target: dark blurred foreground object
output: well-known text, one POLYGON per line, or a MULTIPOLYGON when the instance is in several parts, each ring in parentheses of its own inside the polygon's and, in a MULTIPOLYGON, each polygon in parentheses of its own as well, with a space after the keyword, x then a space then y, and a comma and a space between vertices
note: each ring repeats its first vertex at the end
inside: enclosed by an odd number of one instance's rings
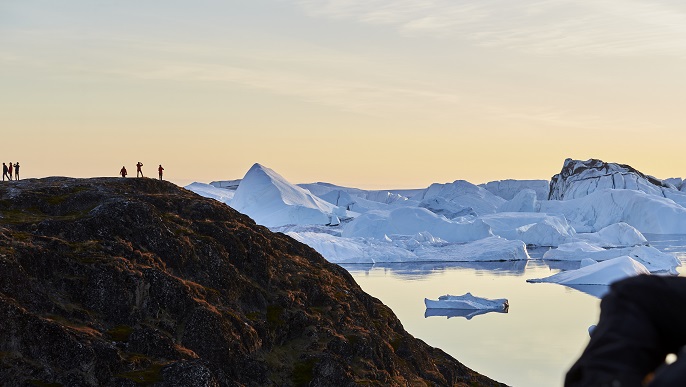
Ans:
POLYGON ((632 387, 647 386, 651 387, 686 386, 686 351, 681 357, 680 352, 686 341, 686 278, 642 275, 616 282, 612 285, 610 291, 601 301, 601 312, 598 325, 591 335, 590 342, 581 356, 566 375, 565 387, 593 387, 597 386, 620 387, 632 387), (670 354, 680 354, 677 360, 669 365, 665 365, 665 357, 670 354))

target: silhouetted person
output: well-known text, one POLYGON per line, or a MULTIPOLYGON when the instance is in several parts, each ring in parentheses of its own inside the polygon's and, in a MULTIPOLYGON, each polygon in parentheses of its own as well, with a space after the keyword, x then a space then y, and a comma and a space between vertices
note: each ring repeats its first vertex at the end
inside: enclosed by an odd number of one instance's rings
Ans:
POLYGON ((143 164, 139 161, 136 165, 137 169, 137 176, 138 178, 140 173, 140 177, 144 177, 143 174, 141 167, 142 169, 143 164))
POLYGON ((159 176, 159 180, 163 180, 163 173, 164 169, 161 164, 160 164, 158 168, 159 176))
POLYGON ((8 168, 6 164, 7 163, 3 163, 3 182, 5 179, 5 177, 8 177, 9 180, 11 180, 8 175, 8 168))
POLYGON ((16 162, 14 166, 15 180, 19 180, 19 170, 20 166, 18 162, 16 162))
POLYGON ((120 175, 124 178, 125 178, 127 174, 127 171, 124 165, 120 171, 120 175))
POLYGON ((591 334, 590 342, 580 357, 566 374, 565 387, 619 386, 626 387, 653 387, 686 386, 686 353, 680 352, 686 343, 686 278, 654 275, 641 275, 619 281, 611 285, 610 292, 601 300, 601 311, 598 324, 591 334), (668 354, 679 354, 677 360, 669 365, 665 365, 665 359, 668 354))
POLYGON ((8 174, 10 182, 12 179, 13 181, 13 165, 10 161, 8 168, 8 174))

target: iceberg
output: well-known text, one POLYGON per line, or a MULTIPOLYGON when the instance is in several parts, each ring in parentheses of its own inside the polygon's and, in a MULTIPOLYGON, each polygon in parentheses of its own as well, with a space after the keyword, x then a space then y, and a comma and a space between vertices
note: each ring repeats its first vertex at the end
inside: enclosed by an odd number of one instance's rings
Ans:
POLYGON ((318 196, 322 199, 332 204, 350 211, 358 213, 363 213, 372 210, 385 210, 391 207, 387 204, 351 195, 349 192, 341 190, 332 190, 325 194, 318 196))
POLYGON ((417 256, 409 250, 396 246, 389 242, 371 239, 355 239, 338 237, 330 234, 311 232, 287 232, 286 234, 302 243, 306 244, 314 249, 330 262, 341 264, 370 264, 382 262, 412 262, 417 261, 417 256))
POLYGON ((596 191, 584 197, 562 201, 556 200, 538 202, 537 211, 545 213, 563 215, 577 232, 595 232, 613 224, 623 222, 628 224, 645 234, 686 234, 686 209, 672 200, 664 197, 648 194, 640 191, 623 189, 605 189, 596 191))
POLYGON ((521 240, 528 245, 543 246, 557 246, 561 244, 572 242, 576 233, 563 216, 540 213, 508 212, 502 212, 494 214, 482 216, 476 219, 482 221, 490 226, 493 234, 512 240, 521 240))
POLYGON ((651 246, 645 246, 641 245, 632 247, 604 249, 596 245, 590 244, 586 242, 579 242, 561 245, 556 249, 550 250, 545 253, 543 257, 544 260, 559 261, 580 261, 587 258, 600 262, 605 261, 622 256, 628 256, 639 262, 651 272, 658 273, 663 272, 678 275, 676 268, 682 265, 681 261, 673 255, 668 253, 664 253, 651 246))
POLYGON ((254 219, 256 223, 269 227, 274 227, 291 224, 329 224, 334 215, 340 218, 348 218, 354 215, 344 209, 327 202, 315 196, 307 190, 290 183, 276 172, 259 164, 254 164, 246 174, 239 185, 231 202, 231 206, 238 211, 247 215, 254 219))
POLYGON ((524 189, 518 193, 510 200, 502 204, 497 210, 499 212, 535 212, 537 200, 536 193, 535 191, 528 189, 524 189))
POLYGON ((621 222, 603 228, 595 233, 578 233, 577 238, 587 241, 601 247, 611 248, 614 247, 623 247, 647 244, 647 239, 636 229, 627 223, 621 222))
POLYGON ((493 194, 507 200, 511 200, 523 190, 530 190, 535 192, 535 198, 539 200, 545 200, 548 198, 549 184, 549 180, 518 180, 509 179, 505 180, 493 181, 483 184, 478 185, 487 190, 493 194))
POLYGON ((644 174, 632 167, 627 165, 614 163, 607 163, 597 159, 591 159, 583 161, 567 158, 560 173, 552 177, 550 184, 549 200, 568 200, 586 196, 596 191, 606 189, 622 189, 640 191, 645 193, 663 197, 665 190, 675 190, 660 180, 644 174))
POLYGON ((452 183, 443 184, 435 183, 430 186, 424 191, 412 198, 419 201, 419 206, 430 210, 436 213, 445 215, 450 218, 471 212, 476 215, 482 215, 495 213, 497 208, 506 201, 502 198, 494 195, 485 189, 463 180, 457 180, 452 183))
POLYGON ((230 190, 222 188, 218 188, 212 185, 198 182, 194 182, 184 187, 184 188, 197 194, 201 196, 217 200, 223 203, 230 205, 235 193, 235 191, 230 190))
POLYGON ((642 274, 650 274, 647 268, 642 264, 628 256, 622 256, 573 270, 564 271, 545 278, 535 279, 527 279, 527 282, 534 283, 555 283, 565 285, 608 285, 621 279, 642 274))
POLYGON ((447 243, 424 233, 409 237, 398 238, 394 240, 387 238, 349 238, 316 232, 286 232, 287 235, 313 248, 330 262, 340 264, 367 264, 400 262, 404 263, 417 262, 480 262, 503 261, 527 261, 529 257, 524 243, 520 241, 512 241, 498 237, 491 237, 464 244, 447 243))
POLYGON ((211 181, 209 184, 217 188, 220 188, 228 190, 235 191, 238 187, 240 185, 241 179, 236 179, 232 180, 211 181))
POLYGON ((473 310, 507 310, 509 306, 508 299, 491 299, 473 296, 470 292, 460 296, 449 295, 449 294, 441 296, 436 300, 424 299, 425 305, 427 309, 450 309, 473 310))
POLYGON ((413 235, 425 231, 448 242, 461 243, 473 241, 493 235, 489 226, 481 220, 461 223, 449 220, 426 209, 414 207, 399 207, 388 211, 375 210, 367 212, 357 217, 346 225, 342 233, 342 237, 360 237, 382 239, 386 236, 401 235, 413 235))

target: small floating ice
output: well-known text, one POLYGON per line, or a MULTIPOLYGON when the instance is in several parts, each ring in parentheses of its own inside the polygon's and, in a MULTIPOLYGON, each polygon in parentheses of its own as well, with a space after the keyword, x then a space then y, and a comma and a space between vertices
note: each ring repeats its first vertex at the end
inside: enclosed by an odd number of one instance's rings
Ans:
POLYGON ((425 299, 425 304, 427 309, 451 309, 474 310, 504 310, 508 308, 509 304, 507 299, 490 299, 474 296, 469 292, 461 296, 445 295, 441 296, 436 300, 425 299))

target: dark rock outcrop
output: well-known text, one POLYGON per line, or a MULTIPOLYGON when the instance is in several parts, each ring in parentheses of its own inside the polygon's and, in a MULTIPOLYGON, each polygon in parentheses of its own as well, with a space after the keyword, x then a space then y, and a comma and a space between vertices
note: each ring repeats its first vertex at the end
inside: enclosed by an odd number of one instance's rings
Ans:
POLYGON ((170 183, 147 179, 84 179, 52 178, 0 184, 0 385, 129 386, 158 384, 162 386, 307 385, 313 386, 392 385, 414 385, 498 386, 502 385, 472 371, 448 355, 409 335, 390 309, 361 290, 347 271, 322 259, 314 250, 284 235, 271 232, 219 202, 197 196, 170 183))

